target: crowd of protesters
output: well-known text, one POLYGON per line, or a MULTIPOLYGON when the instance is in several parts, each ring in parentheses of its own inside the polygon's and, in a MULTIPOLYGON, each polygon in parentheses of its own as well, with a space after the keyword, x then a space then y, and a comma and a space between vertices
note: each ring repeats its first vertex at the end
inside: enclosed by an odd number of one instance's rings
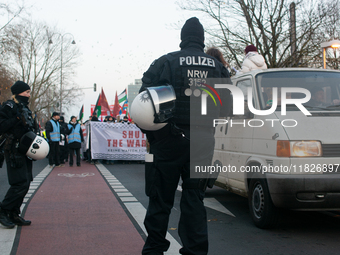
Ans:
MULTIPOLYGON (((85 124, 89 121, 100 121, 95 113, 89 116, 89 119, 82 123, 74 116, 71 117, 68 125, 65 121, 64 116, 60 116, 59 112, 54 112, 50 120, 46 124, 45 129, 42 133, 42 136, 49 142, 50 148, 50 152, 48 156, 50 167, 56 166, 57 167, 63 167, 68 162, 72 168, 74 155, 76 158, 76 164, 79 168, 81 165, 81 158, 92 164, 96 164, 98 161, 91 158, 91 145, 84 151, 82 151, 82 142, 84 142, 84 136, 83 131, 85 128, 85 124)), ((114 118, 113 116, 105 116, 103 122, 110 123, 120 123, 133 124, 134 122, 126 116, 114 118)), ((101 163, 110 165, 114 164, 114 160, 100 160, 101 163)))

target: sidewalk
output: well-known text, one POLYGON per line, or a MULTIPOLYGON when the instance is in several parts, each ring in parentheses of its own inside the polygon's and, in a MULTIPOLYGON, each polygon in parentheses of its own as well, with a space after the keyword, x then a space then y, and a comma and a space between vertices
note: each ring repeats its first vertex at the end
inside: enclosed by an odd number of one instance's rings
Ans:
POLYGON ((55 167, 36 192, 27 207, 24 217, 32 221, 32 225, 21 228, 17 249, 13 254, 22 255, 71 255, 104 254, 134 255, 140 254, 144 243, 142 238, 104 179, 94 165, 83 163, 81 167, 55 167))

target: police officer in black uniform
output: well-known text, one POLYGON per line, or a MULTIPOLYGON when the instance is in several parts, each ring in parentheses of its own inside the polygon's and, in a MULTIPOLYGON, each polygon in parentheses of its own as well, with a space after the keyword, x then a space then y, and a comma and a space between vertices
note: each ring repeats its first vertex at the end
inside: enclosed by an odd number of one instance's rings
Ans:
POLYGON ((4 145, 4 150, 7 168, 8 179, 10 186, 0 206, 0 223, 7 228, 13 228, 15 224, 20 226, 25 225, 30 225, 31 221, 23 219, 20 215, 20 207, 22 204, 23 200, 29 189, 30 183, 33 179, 32 174, 32 160, 27 157, 26 155, 19 152, 19 141, 22 136, 29 131, 36 132, 36 126, 33 121, 32 114, 28 106, 28 102, 30 95, 30 89, 29 85, 21 81, 17 81, 11 88, 13 96, 11 100, 6 101, 2 106, 0 110, 0 133, 7 138, 4 145))
MULTIPOLYGON (((230 83, 230 74, 222 64, 214 58, 204 53, 204 28, 195 16, 187 20, 181 31, 181 50, 167 54, 153 62, 142 78, 143 83, 140 92, 147 88, 169 84, 173 86, 176 94, 176 104, 174 116, 166 126, 156 131, 145 131, 150 145, 150 153, 153 154, 154 161, 151 168, 146 167, 146 192, 149 197, 149 204, 144 224, 148 233, 147 239, 143 248, 142 254, 163 254, 169 247, 170 243, 165 238, 168 226, 169 215, 173 206, 175 193, 181 177, 183 181, 181 203, 180 201, 181 215, 178 230, 183 246, 180 250, 180 254, 201 255, 208 253, 208 236, 206 212, 203 202, 204 194, 209 179, 201 178, 193 178, 189 175, 194 163, 210 165, 212 158, 214 146, 214 137, 213 118, 217 118, 222 112, 210 112, 209 109, 213 109, 209 100, 208 105, 208 115, 201 116, 201 98, 193 96, 209 78, 224 78, 230 83), (199 142, 194 141, 198 138, 199 142), (192 104, 196 100, 196 104, 192 104)), ((224 102, 230 101, 230 92, 222 91, 224 102)), ((226 106, 225 117, 230 107, 226 106)))

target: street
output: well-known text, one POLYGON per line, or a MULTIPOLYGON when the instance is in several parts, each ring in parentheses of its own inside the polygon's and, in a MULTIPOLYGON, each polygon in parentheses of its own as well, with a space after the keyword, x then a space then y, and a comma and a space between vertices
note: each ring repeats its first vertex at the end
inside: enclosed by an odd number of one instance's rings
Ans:
MULTIPOLYGON (((270 230, 262 230, 255 227, 250 218, 247 199, 234 194, 220 188, 215 187, 206 191, 205 205, 207 209, 209 233, 209 255, 234 254, 306 254, 310 255, 317 254, 339 254, 339 247, 338 242, 340 235, 340 212, 301 212, 284 210, 278 228, 270 230)), ((130 163, 121 161, 112 165, 95 165, 101 172, 107 183, 134 225, 145 241, 145 235, 142 224, 148 200, 144 192, 144 165, 132 162, 130 163), (121 192, 125 189, 131 193, 135 200, 125 199, 121 192), (135 201, 141 203, 138 210, 131 207, 127 201, 135 201), (110 184, 110 175, 116 177, 121 186, 110 184)), ((170 218, 168 231, 174 239, 169 240, 177 249, 176 242, 181 243, 177 231, 177 225, 180 213, 179 204, 182 189, 178 188, 175 203, 170 218)), ((0 199, 2 200, 9 186, 7 182, 6 170, 5 165, 0 171, 0 199)), ((34 162, 34 176, 38 175, 48 164, 47 160, 34 162)), ((81 172, 81 168, 72 168, 73 171, 81 172)), ((82 164, 88 164, 83 161, 82 164)))

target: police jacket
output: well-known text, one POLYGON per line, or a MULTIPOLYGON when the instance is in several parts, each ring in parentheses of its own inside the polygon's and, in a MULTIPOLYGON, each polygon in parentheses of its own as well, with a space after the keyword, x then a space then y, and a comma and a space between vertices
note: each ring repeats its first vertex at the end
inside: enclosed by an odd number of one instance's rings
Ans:
POLYGON ((176 94, 175 110, 174 115, 175 116, 170 120, 178 126, 187 127, 191 125, 196 125, 209 127, 213 127, 213 119, 223 116, 227 116, 230 109, 230 93, 228 89, 211 91, 211 87, 214 89, 214 83, 226 83, 231 84, 230 75, 226 68, 218 60, 211 56, 204 53, 203 48, 205 46, 192 40, 191 42, 181 43, 181 50, 167 54, 154 61, 149 68, 144 74, 142 80, 142 85, 140 92, 144 91, 148 87, 159 86, 168 84, 173 86, 176 94), (207 103, 207 115, 202 115, 201 97, 203 89, 210 91, 215 98, 206 97, 207 103), (210 83, 209 88, 202 84, 207 84, 210 83), (216 92, 218 94, 221 100, 217 99, 216 92), (221 105, 221 102, 225 104, 224 109, 221 105), (218 104, 214 104, 217 100, 218 104), (219 80, 223 78, 226 80, 219 80))
POLYGON ((59 122, 55 120, 52 118, 51 120, 47 122, 45 127, 46 131, 46 136, 49 142, 51 141, 55 142, 59 142, 60 140, 60 127, 59 122))
POLYGON ((32 113, 28 107, 28 102, 22 101, 18 95, 16 98, 17 99, 5 101, 0 108, 0 134, 12 134, 15 140, 19 140, 23 135, 29 131, 35 132, 34 122, 32 117, 32 113))

